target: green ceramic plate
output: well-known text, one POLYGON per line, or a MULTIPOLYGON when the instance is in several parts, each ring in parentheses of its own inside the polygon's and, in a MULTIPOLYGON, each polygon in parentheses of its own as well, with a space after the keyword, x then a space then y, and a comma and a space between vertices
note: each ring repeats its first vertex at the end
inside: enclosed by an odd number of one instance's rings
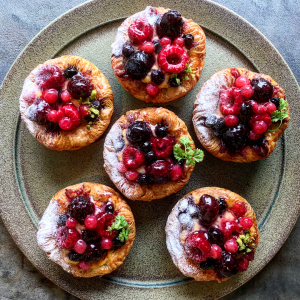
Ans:
MULTIPOLYGON (((0 90, 1 107, 0 114, 1 183, 0 190, 1 200, 0 204, 2 218, 17 244, 32 263, 51 280, 66 290, 82 299, 171 299, 204 299, 218 298, 232 291, 250 279, 266 265, 284 243, 297 219, 299 212, 299 187, 300 180, 298 160, 299 112, 299 88, 289 68, 281 56, 265 37, 239 16, 219 5, 206 1, 164 1, 163 6, 179 10, 186 18, 191 18, 203 27, 207 36, 207 55, 202 76, 195 88, 185 97, 164 105, 185 121, 197 147, 201 147, 195 136, 191 120, 194 98, 204 82, 216 72, 227 67, 242 67, 268 74, 283 86, 290 104, 291 118, 289 126, 274 152, 268 159, 243 165, 222 161, 205 152, 204 163, 197 165, 188 184, 178 193, 169 197, 149 203, 128 201, 136 219, 137 236, 132 249, 124 263, 119 269, 107 276, 88 279, 74 278, 48 259, 36 244, 37 224, 53 194, 69 185, 85 181, 94 181, 114 187, 103 168, 103 144, 106 134, 94 144, 74 152, 58 152, 47 149, 33 138, 20 120, 18 109, 18 101, 24 79, 35 66, 50 58, 64 54, 79 55, 93 62, 104 74, 111 84, 115 99, 115 109, 111 124, 128 110, 147 106, 147 104, 134 98, 122 88, 114 76, 110 63, 110 46, 114 39, 118 28, 124 18, 145 8, 148 2, 127 0, 116 4, 112 1, 95 1, 84 4, 70 11, 53 22, 31 41, 12 66, 0 90), (205 186, 217 186, 229 189, 243 196, 250 202, 257 214, 261 237, 256 256, 248 271, 220 284, 213 282, 206 283, 196 282, 183 276, 173 264, 166 248, 164 229, 167 217, 175 203, 187 192, 205 186)), ((151 1, 153 6, 162 6, 162 1, 151 1)))

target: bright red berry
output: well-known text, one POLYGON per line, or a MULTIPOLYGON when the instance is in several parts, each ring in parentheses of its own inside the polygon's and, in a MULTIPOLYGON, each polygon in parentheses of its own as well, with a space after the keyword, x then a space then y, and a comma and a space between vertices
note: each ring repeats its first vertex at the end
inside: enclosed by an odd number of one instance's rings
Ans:
POLYGON ((243 76, 239 76, 235 81, 235 86, 239 88, 240 88, 246 85, 250 85, 250 80, 247 78, 243 76))
POLYGON ((262 105, 258 105, 258 110, 257 110, 259 114, 263 114, 267 112, 267 110, 266 106, 262 105))
POLYGON ((215 244, 211 246, 211 257, 214 259, 218 259, 220 258, 222 254, 222 250, 221 247, 215 244))
POLYGON ((79 234, 77 230, 76 229, 68 228, 65 225, 64 227, 60 227, 57 232, 57 243, 60 248, 65 249, 73 249, 74 245, 75 245, 79 238, 79 234))
POLYGON ((241 92, 242 96, 243 96, 249 99, 253 96, 254 92, 254 91, 251 85, 246 85, 242 87, 241 88, 241 92))
POLYGON ((250 100, 249 102, 251 106, 252 112, 256 114, 258 113, 258 108, 259 106, 257 102, 253 100, 250 100))
POLYGON ((224 239, 227 240, 231 238, 233 233, 233 232, 237 232, 239 231, 239 227, 235 220, 230 220, 222 219, 221 224, 221 228, 224 235, 224 239))
POLYGON ((235 202, 231 209, 232 209, 232 210, 237 217, 242 217, 245 213, 247 209, 246 203, 244 202, 235 202))
POLYGON ((54 89, 47 89, 49 90, 44 90, 42 94, 42 98, 47 102, 50 104, 55 103, 58 99, 58 91, 54 89))
POLYGON ((120 173, 124 173, 128 171, 128 170, 124 163, 123 162, 119 162, 117 168, 117 169, 120 173))
POLYGON ((91 229, 92 229, 96 228, 97 224, 97 221, 96 216, 92 215, 88 216, 87 216, 84 221, 84 223, 86 227, 86 228, 91 229))
POLYGON ((257 140, 262 136, 255 133, 251 130, 249 136, 250 140, 257 140))
POLYGON ((72 129, 73 123, 69 118, 65 117, 64 117, 60 119, 58 123, 61 129, 66 130, 70 130, 72 129))
POLYGON ((63 84, 65 80, 65 79, 62 73, 58 67, 54 65, 45 65, 37 69, 35 76, 35 80, 38 86, 42 89, 50 89, 54 88, 56 89, 60 89, 63 84))
POLYGON ((182 48, 184 45, 184 39, 180 37, 178 37, 173 41, 173 45, 176 45, 182 48))
POLYGON ((171 170, 170 179, 173 181, 177 181, 181 179, 183 175, 182 169, 180 165, 173 165, 171 170))
POLYGON ((236 78, 239 78, 237 77, 241 76, 239 70, 235 68, 231 68, 230 71, 232 76, 236 78))
POLYGON ((225 120, 225 125, 229 127, 232 127, 238 124, 239 120, 237 116, 233 115, 229 115, 225 117, 224 122, 225 120))
POLYGON ((144 153, 136 148, 132 146, 127 146, 123 151, 122 155, 123 161, 123 162, 128 169, 135 169, 142 165, 143 164, 145 160, 144 157, 144 153))
POLYGON ((75 228, 77 224, 77 222, 75 218, 69 217, 71 218, 68 218, 66 222, 66 226, 69 228, 75 228))
POLYGON ((116 230, 112 230, 111 232, 107 230, 109 226, 111 226, 115 219, 115 218, 114 214, 108 213, 101 213, 97 215, 97 230, 98 234, 102 237, 108 237, 112 239, 117 236, 118 236, 118 231, 116 230))
POLYGON ((139 174, 138 172, 133 170, 130 170, 125 173, 125 177, 129 180, 132 181, 136 180, 139 174))
POLYGON ((254 123, 253 126, 253 131, 254 133, 259 135, 260 134, 264 133, 267 129, 268 128, 267 124, 263 121, 258 121, 254 123))
POLYGON ((138 45, 142 44, 146 39, 150 39, 152 37, 153 33, 153 27, 148 23, 142 20, 138 20, 130 25, 128 30, 128 34, 130 39, 133 43, 133 44, 138 45))
POLYGON ((78 265, 80 269, 85 270, 89 269, 91 266, 92 265, 88 263, 82 260, 83 261, 80 261, 78 265))
POLYGON ((277 109, 275 104, 271 102, 270 102, 266 105, 267 111, 270 115, 271 114, 275 112, 276 110, 277 109))
POLYGON ((85 252, 87 245, 84 240, 80 239, 76 242, 76 243, 74 247, 74 251, 79 254, 81 254, 85 252))
POLYGON ((140 49, 145 52, 148 53, 153 53, 155 48, 154 44, 151 42, 145 42, 145 43, 141 45, 140 49))
POLYGON ((157 160, 151 164, 149 168, 150 172, 150 174, 156 177, 167 177, 170 172, 169 163, 163 160, 157 160))
POLYGON ((156 137, 157 138, 152 137, 151 136, 150 141, 152 145, 152 152, 153 150, 155 154, 158 159, 161 159, 169 157, 172 154, 173 150, 174 143, 174 139, 168 136, 166 136, 162 138, 156 137))
POLYGON ((161 46, 165 47, 169 45, 171 45, 171 39, 168 37, 163 37, 160 41, 161 46))
POLYGON ((240 111, 241 107, 243 103, 243 99, 241 94, 239 90, 237 90, 234 88, 228 88, 228 89, 220 91, 220 108, 221 112, 225 115, 238 115, 240 111))
POLYGON ((80 115, 76 107, 75 106, 70 104, 71 105, 66 105, 60 108, 58 112, 59 125, 61 129, 66 130, 72 130, 74 129, 80 124, 81 120, 80 115))
POLYGON ((158 85, 154 84, 156 83, 151 82, 147 84, 146 88, 146 92, 150 95, 156 95, 158 93, 159 89, 158 85))
POLYGON ((51 122, 56 123, 58 118, 58 112, 56 110, 52 110, 48 112, 46 116, 47 120, 51 122))
POLYGON ((82 116, 86 116, 89 115, 90 107, 87 105, 80 105, 79 108, 79 112, 82 116))
POLYGON ((224 247, 226 251, 233 253, 237 252, 238 250, 238 245, 235 239, 229 239, 231 240, 227 240, 224 244, 224 247))
POLYGON ((239 266, 239 271, 242 272, 247 270, 249 265, 249 261, 243 257, 238 260, 239 266))
POLYGON ((243 227, 244 230, 247 230, 251 228, 253 224, 253 223, 252 219, 244 217, 239 220, 239 224, 243 227))
POLYGON ((70 101, 71 97, 70 93, 66 90, 62 92, 60 96, 63 102, 67 102, 70 101))
POLYGON ((107 249, 107 250, 112 248, 113 244, 112 240, 109 238, 102 238, 101 242, 101 246, 103 249, 107 249))

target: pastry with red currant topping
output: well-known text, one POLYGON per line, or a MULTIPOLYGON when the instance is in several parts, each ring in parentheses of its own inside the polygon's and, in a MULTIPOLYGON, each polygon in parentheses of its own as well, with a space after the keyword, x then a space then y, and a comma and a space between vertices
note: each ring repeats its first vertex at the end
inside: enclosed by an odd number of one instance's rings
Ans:
POLYGON ((135 223, 133 215, 128 205, 119 194, 112 189, 104 185, 96 183, 81 183, 65 188, 54 195, 39 224, 39 229, 37 235, 37 241, 40 248, 46 252, 48 258, 58 264, 66 271, 77 277, 91 277, 104 275, 113 271, 123 263, 132 246, 135 236, 135 223))
POLYGON ((250 71, 242 68, 233 68, 223 70, 215 74, 206 82, 197 96, 194 104, 193 121, 195 131, 199 140, 208 152, 225 161, 232 161, 241 163, 254 161, 266 158, 272 153, 277 143, 287 126, 290 118, 289 111, 289 106, 284 91, 270 76, 250 71))
POLYGON ((90 62, 80 57, 76 56, 68 55, 49 60, 35 68, 25 80, 20 100, 20 107, 21 117, 31 134, 40 142, 47 147, 51 149, 60 151, 65 150, 75 150, 81 148, 90 144, 97 140, 104 132, 109 124, 113 111, 113 94, 110 86, 104 75, 99 71, 97 67, 90 62))
POLYGON ((210 281, 215 280, 219 282, 225 281, 238 273, 246 271, 250 262, 254 259, 255 252, 259 239, 259 232, 255 214, 249 203, 239 195, 228 190, 216 187, 207 187, 192 191, 179 200, 169 215, 166 226, 166 239, 167 247, 174 263, 185 276, 192 277, 198 281, 210 281))
POLYGON ((125 20, 119 27, 115 42, 112 45, 112 50, 111 61, 113 70, 118 80, 124 88, 135 97, 146 102, 162 103, 174 100, 183 96, 193 89, 200 78, 204 64, 204 60, 206 55, 206 39, 202 28, 191 20, 182 17, 180 13, 175 10, 164 9, 163 7, 156 8, 148 6, 145 10, 135 14, 125 20))
POLYGON ((166 109, 153 107, 129 111, 118 120, 112 127, 105 140, 104 147, 104 168, 117 188, 128 198, 132 200, 137 200, 150 201, 154 199, 160 199, 177 192, 187 183, 194 168, 195 162, 199 162, 203 160, 203 151, 196 149, 190 135, 184 122, 180 119, 172 112, 166 109))

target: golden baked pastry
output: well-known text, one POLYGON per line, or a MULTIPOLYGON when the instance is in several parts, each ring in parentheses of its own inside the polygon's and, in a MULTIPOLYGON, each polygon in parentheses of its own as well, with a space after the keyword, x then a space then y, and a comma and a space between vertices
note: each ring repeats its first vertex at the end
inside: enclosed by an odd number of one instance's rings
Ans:
POLYGON ((124 88, 135 97, 146 102, 163 103, 177 99, 183 96, 193 89, 200 78, 204 64, 204 60, 206 55, 206 40, 204 32, 201 27, 191 20, 183 17, 176 11, 163 8, 162 7, 156 8, 149 6, 143 11, 135 14, 125 20, 118 29, 116 40, 112 45, 112 50, 111 61, 113 70, 118 80, 124 88))
POLYGON ((20 100, 20 107, 21 117, 31 134, 40 142, 47 147, 54 150, 75 150, 81 148, 90 144, 97 140, 104 132, 109 124, 113 111, 113 94, 110 86, 104 75, 99 71, 97 67, 90 62, 78 56, 68 55, 49 60, 35 68, 25 80, 20 100))
POLYGON ((131 248, 135 237, 135 220, 129 207, 120 195, 112 189, 102 184, 85 182, 77 184, 63 189, 54 195, 39 224, 39 229, 37 235, 37 241, 40 248, 47 253, 48 258, 60 265, 66 271, 77 277, 90 277, 103 275, 111 272, 121 265, 131 248))
POLYGON ((215 156, 225 161, 244 162, 250 162, 266 158, 273 152, 278 140, 281 136, 286 128, 289 121, 289 106, 285 98, 284 90, 268 75, 252 72, 243 68, 231 69, 230 68, 218 72, 211 77, 203 86, 197 96, 194 104, 193 119, 194 128, 198 138, 202 145, 211 153, 215 156))
MULTIPOLYGON (((132 200, 137 200, 150 201, 154 199, 160 199, 177 192, 187 183, 194 168, 195 161, 201 161, 203 157, 189 161, 174 157, 173 149, 181 148, 182 138, 189 148, 194 150, 195 146, 184 122, 180 119, 172 112, 166 109, 153 107, 129 111, 117 120, 106 137, 104 145, 104 168, 117 188, 128 198, 132 200)), ((201 150, 197 149, 199 157, 203 154, 201 150)))
POLYGON ((192 277, 198 281, 207 281, 216 280, 220 282, 224 281, 240 272, 246 271, 250 261, 254 260, 254 255, 259 239, 259 232, 255 214, 249 203, 239 195, 228 190, 216 187, 207 187, 195 190, 189 193, 179 200, 171 212, 168 218, 165 230, 167 247, 174 263, 185 276, 192 277))

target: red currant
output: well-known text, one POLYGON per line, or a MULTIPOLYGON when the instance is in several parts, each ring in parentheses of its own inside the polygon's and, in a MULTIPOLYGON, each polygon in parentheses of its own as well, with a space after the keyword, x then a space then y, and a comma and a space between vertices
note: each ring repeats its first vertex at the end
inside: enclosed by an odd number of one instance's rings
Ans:
POLYGON ((76 242, 76 243, 74 247, 74 251, 79 254, 81 254, 85 252, 87 245, 84 240, 80 239, 76 242))
POLYGON ((86 116, 89 115, 90 107, 87 105, 80 105, 79 108, 79 112, 82 116, 86 116))
POLYGON ((253 224, 253 223, 252 219, 244 217, 239 220, 239 224, 243 227, 244 230, 247 230, 251 228, 253 224))
POLYGON ((171 39, 168 37, 163 37, 160 41, 161 46, 165 47, 166 46, 171 45, 171 39))
POLYGON ((128 170, 124 163, 123 162, 119 162, 118 167, 117 165, 117 170, 121 173, 126 173, 128 170))
POLYGON ((241 88, 241 92, 242 96, 243 96, 249 99, 253 96, 254 92, 254 91, 251 85, 246 85, 242 87, 241 88))
POLYGON ((259 135, 263 133, 267 130, 268 126, 267 125, 264 121, 258 121, 254 123, 253 127, 253 131, 254 133, 259 135))
POLYGON ((62 92, 60 96, 63 102, 67 102, 70 101, 71 97, 70 93, 66 90, 62 92))
POLYGON ((184 45, 184 39, 180 37, 178 37, 173 41, 173 45, 176 45, 182 48, 184 45))
POLYGON ((52 110, 48 112, 46 116, 47 120, 51 122, 56 123, 58 118, 58 112, 56 110, 52 110))
POLYGON ((222 251, 221 247, 215 244, 211 246, 211 257, 214 259, 219 259, 221 257, 222 251))
POLYGON ((239 120, 237 116, 233 115, 229 115, 225 117, 224 122, 225 120, 225 125, 229 127, 232 127, 238 124, 239 120))
POLYGON ((133 181, 137 179, 139 173, 138 172, 133 170, 130 170, 126 172, 125 175, 125 176, 128 180, 133 181))
POLYGON ((147 84, 146 88, 146 92, 150 95, 156 95, 158 93, 159 89, 159 88, 155 83, 151 82, 147 84))
POLYGON ((66 222, 66 226, 69 228, 75 228, 77 223, 76 219, 75 219, 71 217, 69 218, 68 218, 66 222))
POLYGON ((43 91, 42 96, 42 98, 47 102, 51 104, 56 102, 58 99, 58 91, 54 89, 50 89, 43 91))
POLYGON ((153 43, 151 42, 144 42, 146 43, 142 44, 140 49, 145 52, 147 53, 151 53, 154 52, 155 47, 153 43))
POLYGON ((270 115, 271 114, 275 112, 277 108, 276 107, 274 103, 270 102, 266 105, 267 111, 270 115))
POLYGON ((91 266, 92 265, 88 263, 82 260, 83 261, 80 261, 78 265, 80 269, 85 270, 89 269, 91 266))
POLYGON ((107 250, 112 248, 113 244, 112 240, 109 238, 102 238, 101 242, 101 246, 103 249, 107 249, 107 250))
POLYGON ((225 250, 231 253, 234 253, 238 251, 238 245, 235 239, 229 239, 231 240, 227 240, 224 244, 224 246, 225 250))
POLYGON ((235 81, 235 86, 239 88, 240 88, 246 85, 250 85, 250 83, 249 79, 243 76, 239 76, 235 81))
POLYGON ((88 216, 86 217, 84 222, 85 226, 89 229, 93 229, 96 228, 97 224, 97 220, 95 216, 93 215, 88 216))

